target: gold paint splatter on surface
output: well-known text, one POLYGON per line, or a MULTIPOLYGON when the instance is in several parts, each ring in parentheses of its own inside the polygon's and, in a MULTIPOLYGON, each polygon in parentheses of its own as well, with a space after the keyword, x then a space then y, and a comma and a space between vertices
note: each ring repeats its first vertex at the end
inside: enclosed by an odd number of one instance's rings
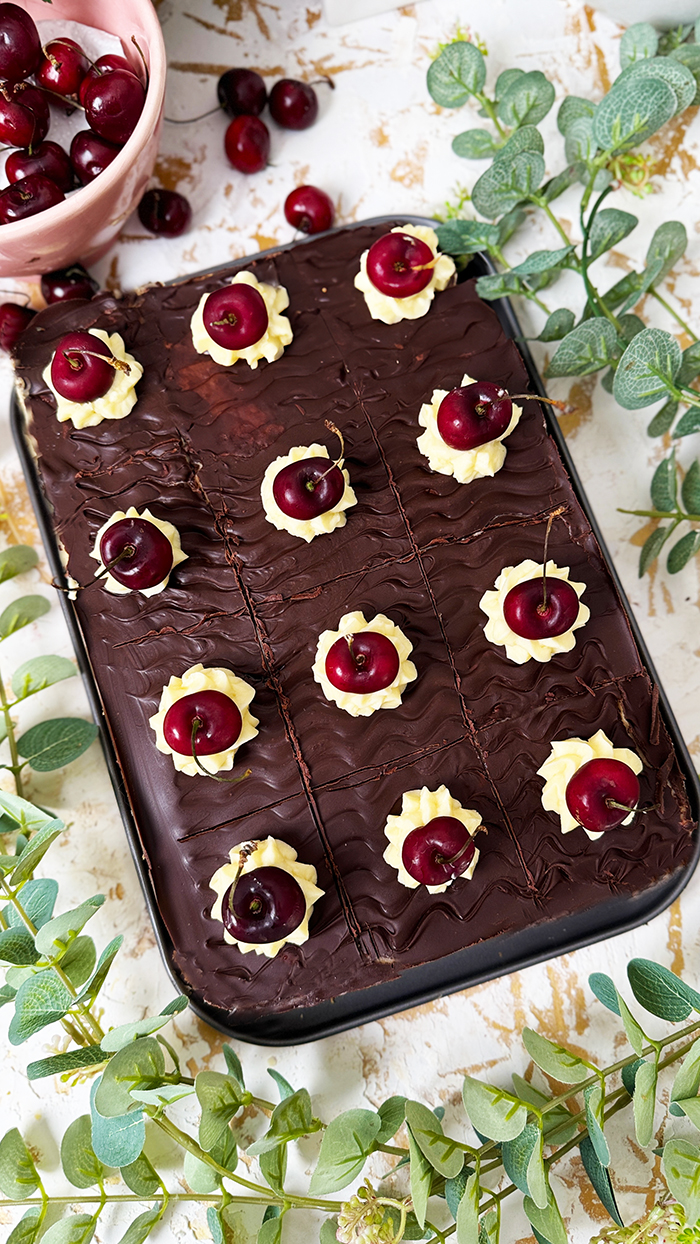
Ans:
POLYGON ((306 20, 307 26, 310 30, 321 18, 322 14, 322 10, 315 10, 307 8, 306 11, 306 20))
POLYGON ((570 1165, 568 1171, 557 1168, 557 1175, 568 1188, 575 1190, 578 1198, 584 1210, 593 1222, 610 1222, 609 1215, 599 1198, 586 1174, 581 1157, 572 1155, 569 1160, 570 1165))
POLYGON ((216 64, 204 62, 185 62, 168 60, 168 70, 176 70, 180 72, 192 73, 205 76, 214 76, 219 77, 231 68, 230 64, 216 64))
POLYGON ((259 231, 251 233, 251 236, 255 239, 257 246, 260 251, 273 248, 280 245, 278 237, 267 235, 259 231))
POLYGON ((594 414, 592 396, 595 389, 597 376, 594 374, 589 376, 578 378, 570 387, 567 398, 568 404, 574 408, 571 412, 558 416, 558 423, 565 440, 574 439, 580 428, 589 422, 594 414))
POLYGON ((391 180, 401 184, 407 188, 411 188, 424 185, 424 166, 427 154, 427 144, 423 143, 416 148, 414 155, 406 157, 396 163, 390 172, 391 180))
POLYGON ((235 39, 239 41, 243 41, 243 36, 238 32, 229 30, 225 27, 219 26, 204 19, 188 12, 183 12, 183 16, 194 22, 198 25, 209 31, 235 39))
POLYGON ((119 259, 118 254, 115 254, 110 263, 109 269, 104 281, 105 288, 111 293, 117 295, 121 294, 121 282, 119 276, 119 259))
POLYGON ((275 13, 279 12, 278 6, 267 3, 262 0, 214 0, 214 6, 223 12, 226 23, 233 22, 240 22, 250 14, 255 18, 259 31, 268 41, 271 37, 270 30, 261 12, 262 8, 270 9, 275 13))
POLYGON ((629 257, 622 252, 618 251, 613 248, 606 253, 606 261, 612 266, 619 268, 626 272, 631 271, 634 266, 629 257))
MULTIPOLYGON (((598 44, 594 41, 593 46, 595 57, 595 61, 598 73, 598 85, 604 95, 610 90, 611 82, 603 52, 598 44)), ((589 29, 591 34, 595 34, 597 28, 595 12, 589 5, 584 5, 584 11, 589 29)))
POLYGON ((687 179, 690 172, 698 167, 696 160, 685 143, 686 132, 694 120, 698 110, 697 106, 687 108, 679 115, 667 123, 660 132, 653 136, 649 141, 655 157, 655 175, 666 176, 674 159, 677 155, 680 161, 683 180, 687 179))
POLYGON ((193 166, 203 164, 206 154, 206 148, 202 146, 196 156, 190 158, 176 155, 159 155, 154 168, 154 174, 164 189, 175 190, 182 184, 187 184, 191 187, 196 186, 197 178, 193 166))
POLYGON ((5 534, 9 544, 30 544, 40 550, 42 546, 38 529, 22 472, 18 467, 6 466, 0 472, 0 512, 8 516, 2 520, 0 528, 5 534))
POLYGON ((673 598, 668 586, 665 582, 661 582, 661 589, 666 613, 671 614, 675 613, 675 607, 673 602, 673 598))
POLYGON ((669 912, 668 935, 667 947, 673 956, 670 965, 671 971, 680 976, 683 972, 685 966, 682 942, 682 915, 680 897, 672 903, 669 912))
POLYGON ((693 740, 687 743, 688 749, 691 755, 696 756, 700 756, 700 735, 696 735, 693 740))
POLYGON ((532 1005, 531 1009, 538 1022, 540 1031, 551 1040, 564 1044, 581 1057, 588 1058, 588 1054, 583 1046, 579 1046, 571 1040, 572 1031, 579 1035, 587 1030, 589 1022, 585 994, 578 981, 578 977, 571 965, 571 956, 567 955, 553 963, 547 964, 546 971, 551 987, 551 1004, 543 1010, 532 1005))
POLYGON ((390 146, 390 139, 383 126, 379 125, 374 130, 370 131, 369 137, 374 145, 378 147, 390 146))

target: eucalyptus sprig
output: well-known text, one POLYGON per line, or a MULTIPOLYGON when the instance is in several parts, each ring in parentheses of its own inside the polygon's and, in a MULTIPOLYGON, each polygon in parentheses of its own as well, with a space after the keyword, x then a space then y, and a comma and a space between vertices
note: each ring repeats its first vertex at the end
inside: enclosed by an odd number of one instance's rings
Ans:
MULTIPOLYGON (((686 322, 659 289, 685 251, 688 237, 683 223, 667 220, 654 232, 642 271, 633 270, 604 292, 591 271, 597 261, 632 232, 639 220, 633 213, 606 205, 610 194, 624 188, 639 196, 652 188, 653 160, 639 146, 692 105, 700 104, 700 18, 695 26, 681 26, 661 37, 647 22, 630 26, 620 41, 621 72, 598 104, 579 96, 566 96, 558 108, 557 126, 565 141, 566 166, 545 181, 545 143, 538 126, 554 105, 555 89, 542 72, 510 68, 498 75, 490 95, 486 88, 487 70, 482 48, 461 38, 444 47, 427 71, 428 90, 437 104, 454 110, 473 98, 493 128, 470 129, 456 136, 451 144, 456 156, 492 162, 471 187, 471 205, 484 220, 460 218, 466 193, 437 230, 441 249, 457 257, 462 267, 476 251, 488 252, 499 271, 477 280, 477 291, 486 300, 515 295, 533 301, 547 316, 537 340, 558 343, 546 373, 551 377, 587 375, 604 371, 602 382, 625 410, 636 410, 666 399, 647 429, 652 437, 667 434, 680 438, 700 430, 700 393, 692 386, 700 373, 700 343, 686 322), (556 248, 535 251, 515 266, 508 264, 503 246, 534 212, 544 213, 557 236, 556 248), (578 316, 567 306, 551 310, 539 296, 565 271, 575 271, 583 281, 583 298, 578 316), (633 310, 645 295, 653 297, 693 342, 683 353, 672 332, 646 326, 633 310), (572 241, 551 206, 563 192, 576 184, 580 187, 579 242, 572 241)), ((670 550, 670 568, 678 571, 700 548, 691 532, 670 550)), ((665 540, 655 533, 656 541, 643 551, 642 573, 651 564, 665 540)), ((697 521, 689 514, 678 510, 665 538, 683 521, 697 521)))

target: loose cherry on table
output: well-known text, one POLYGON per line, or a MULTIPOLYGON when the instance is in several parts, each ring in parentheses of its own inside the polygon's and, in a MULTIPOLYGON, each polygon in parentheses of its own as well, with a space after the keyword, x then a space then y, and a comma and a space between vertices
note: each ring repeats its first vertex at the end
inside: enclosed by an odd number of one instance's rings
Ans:
POLYGON ((267 865, 239 875, 225 894, 222 903, 222 918, 224 926, 230 936, 242 942, 266 944, 286 939, 301 923, 306 913, 306 898, 297 880, 287 870, 267 865))
POLYGON ((208 334, 216 344, 227 350, 239 351, 249 347, 260 341, 267 331, 269 319, 266 305, 262 296, 254 287, 241 283, 229 285, 209 295, 203 307, 203 323, 208 334))
POLYGON ((367 694, 385 689, 393 683, 399 671, 400 659, 394 643, 385 635, 379 632, 364 631, 357 634, 342 636, 332 644, 326 657, 325 672, 330 683, 341 692, 356 694, 367 694))
POLYGON ((110 72, 102 75, 87 86, 83 94, 84 107, 86 119, 92 130, 102 138, 118 145, 124 145, 135 129, 142 112, 146 95, 143 85, 133 72, 116 68, 110 72))
POLYGON ((6 159, 5 170, 9 182, 13 183, 25 177, 35 174, 40 174, 47 177, 57 185, 62 192, 66 193, 74 187, 75 181, 73 169, 68 153, 57 143, 47 140, 29 150, 18 150, 11 153, 6 159))
POLYGON ((346 484, 345 477, 339 464, 344 452, 344 443, 341 433, 328 419, 324 425, 339 436, 340 442, 340 459, 329 463, 329 458, 319 457, 306 458, 289 463, 276 474, 272 486, 273 497, 280 510, 288 517, 301 521, 309 521, 336 507, 343 496, 346 484))
POLYGON ((206 756, 225 751, 235 744, 241 733, 242 723, 241 713, 231 697, 217 690, 205 689, 182 696, 167 710, 163 724, 163 733, 168 746, 178 754, 188 756, 206 756))
POLYGON ((67 37, 61 37, 50 41, 43 49, 41 62, 35 75, 38 85, 59 95, 66 97, 76 97, 90 66, 89 61, 79 44, 67 37))
POLYGON ((111 524, 100 540, 99 553, 103 564, 113 578, 124 587, 137 591, 147 590, 160 584, 166 579, 173 567, 173 551, 170 541, 158 527, 147 519, 136 517, 126 517, 111 524))
POLYGON ((283 128, 294 130, 303 130, 312 125, 318 116, 318 101, 316 93, 311 85, 297 80, 284 78, 276 82, 270 91, 269 100, 270 113, 274 121, 283 128))
POLYGON ((9 224, 40 212, 63 201, 65 196, 58 186, 48 178, 39 174, 32 174, 10 185, 0 192, 0 224, 9 224))
POLYGON ((50 120, 49 107, 45 97, 36 87, 21 82, 16 84, 0 83, 0 141, 12 146, 27 148, 33 147, 42 142, 48 132, 50 120))
POLYGON ((383 236, 373 243, 367 256, 367 273, 372 284, 384 295, 396 298, 409 297, 418 293, 430 283, 436 258, 430 247, 420 239, 408 234, 392 232, 383 236))
POLYGON ((112 385, 116 369, 123 370, 128 366, 114 358, 108 345, 99 338, 88 332, 67 333, 59 342, 51 364, 51 380, 54 388, 64 399, 84 404, 104 396, 112 385))
POLYGON ((593 833, 604 832, 618 827, 638 806, 640 791, 638 777, 627 764, 614 758, 599 757, 589 760, 578 769, 567 784, 565 796, 568 809, 581 826, 593 833))
POLYGON ((415 828, 407 835, 402 848, 402 860, 405 870, 415 881, 427 886, 435 886, 449 883, 468 869, 474 857, 475 847, 471 836, 465 826, 456 818, 448 816, 437 816, 424 826, 415 828))
POLYGON ((102 138, 89 129, 78 131, 71 142, 70 159, 76 176, 83 185, 89 184, 107 168, 120 152, 121 147, 102 138))
POLYGON ((190 204, 186 197, 175 191, 153 187, 144 194, 138 205, 139 220, 145 229, 157 236, 176 237, 185 232, 191 223, 192 211, 190 204))
POLYGON ((34 72, 40 63, 42 53, 40 37, 35 23, 27 12, 14 3, 1 3, 0 8, 0 78, 10 82, 19 82, 34 72))
POLYGON ((270 137, 268 128, 258 116, 243 115, 235 117, 228 127, 224 137, 225 153, 232 166, 243 173, 250 174, 262 171, 268 163, 270 147, 270 137))
POLYGON ((41 276, 41 292, 47 304, 51 304, 75 299, 89 299, 99 291, 99 285, 80 263, 76 263, 67 268, 55 270, 41 276))
POLYGON ((500 386, 491 382, 482 381, 473 383, 454 389, 445 396, 439 406, 437 416, 437 429, 443 441, 452 448, 462 451, 472 450, 503 435, 512 419, 512 402, 507 392, 500 386))
POLYGON ((243 115, 259 116, 263 110, 267 101, 267 92, 263 78, 255 71, 244 68, 232 68, 223 73, 217 82, 217 95, 220 107, 228 115, 232 117, 243 115))
POLYGON ((293 190, 287 197, 284 204, 284 215, 289 224, 300 231, 310 235, 319 233, 331 228, 334 217, 334 205, 329 196, 322 190, 311 185, 302 185, 293 190))
POLYGON ((0 308, 0 349, 9 353, 13 348, 20 334, 36 313, 28 307, 12 303, 1 303, 0 308))

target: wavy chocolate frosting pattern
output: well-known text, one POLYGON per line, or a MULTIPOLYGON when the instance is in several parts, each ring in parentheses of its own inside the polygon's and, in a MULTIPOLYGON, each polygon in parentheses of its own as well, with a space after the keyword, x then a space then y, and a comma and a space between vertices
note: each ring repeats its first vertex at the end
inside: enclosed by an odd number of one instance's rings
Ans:
POLYGON ((691 820, 680 772, 619 599, 536 401, 527 401, 498 476, 464 485, 432 472, 417 447, 419 407, 435 390, 456 387, 466 372, 522 394, 529 383, 520 355, 470 281, 438 294, 424 319, 388 326, 372 320, 352 280, 360 255, 388 226, 351 228, 245 264, 261 280, 288 288, 294 340, 277 363, 223 368, 193 349, 189 324, 201 294, 226 285, 238 267, 128 295, 53 306, 38 315, 20 339, 16 360, 41 480, 73 578, 84 583, 92 576, 94 534, 116 508, 146 507, 178 528, 187 557, 159 596, 109 596, 96 584, 78 595, 75 606, 113 736, 154 890, 185 986, 210 1006, 241 1019, 317 1002, 385 980, 487 938, 608 902, 611 895, 639 892, 687 864, 692 853, 691 820), (211 913, 210 878, 237 842, 272 835, 286 840, 316 869, 325 897, 316 904, 309 941, 269 960, 228 948, 211 913), (254 686, 259 732, 236 759, 252 773, 236 787, 179 774, 155 748, 149 722, 165 682, 195 664, 228 666, 254 686), (571 653, 518 667, 485 640, 479 601, 504 566, 541 558, 548 515, 553 513, 549 555, 585 585, 591 617, 571 653), (581 830, 562 837, 556 816, 542 810, 539 768, 554 738, 587 737, 602 727, 617 746, 631 746, 643 757, 642 800, 650 811, 592 843, 581 830), (318 635, 352 610, 386 614, 410 638, 418 674, 398 709, 354 719, 326 700, 311 673, 318 635), (385 817, 399 809, 404 790, 445 783, 462 805, 478 809, 488 833, 479 837, 481 857, 472 881, 458 880, 441 896, 402 887, 383 858, 385 817), (126 420, 79 431, 59 422, 41 373, 64 332, 94 326, 118 332, 145 368, 137 405, 126 420), (265 521, 259 485, 268 463, 297 445, 335 444, 323 422, 330 417, 344 433, 347 465, 358 500, 344 528, 305 544, 265 521))

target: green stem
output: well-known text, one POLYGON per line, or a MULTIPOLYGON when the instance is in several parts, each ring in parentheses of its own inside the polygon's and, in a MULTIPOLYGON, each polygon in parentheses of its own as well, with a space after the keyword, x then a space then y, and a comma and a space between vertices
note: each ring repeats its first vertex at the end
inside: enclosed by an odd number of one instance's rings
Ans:
POLYGON ((539 197, 534 200, 545 213, 559 234, 565 245, 571 245, 570 240, 558 219, 554 214, 546 201, 539 197))
POLYGON ((654 519, 659 519, 670 518, 676 520, 676 524, 683 521, 696 522, 700 522, 700 514, 686 513, 680 510, 670 511, 648 510, 637 509, 633 510, 617 507, 619 512, 641 517, 646 517, 654 519))
MULTIPOLYGON (((611 191, 611 187, 607 186, 599 195, 592 208, 587 221, 584 220, 584 203, 581 204, 580 221, 583 238, 580 271, 583 280, 588 302, 592 310, 598 309, 609 321, 618 333, 622 334, 622 329, 619 320, 607 306, 591 282, 588 273, 588 246, 591 228, 596 215, 603 201, 611 191)), ((592 191, 592 182, 590 187, 592 191)))
POLYGON ((2 674, 0 671, 0 708, 5 721, 6 735, 9 745, 12 763, 10 767, 13 775, 17 795, 21 798, 25 798, 21 775, 21 771, 24 766, 20 763, 14 730, 14 726, 11 719, 10 708, 7 698, 2 674))
POLYGON ((483 93, 475 92, 475 97, 494 125, 500 137, 505 139, 507 136, 506 131, 501 124, 497 115, 495 103, 492 101, 483 93))
POLYGON ((660 295, 656 289, 652 289, 648 291, 655 299, 677 322, 692 339, 694 341, 698 341, 697 337, 689 326, 668 302, 660 295))

